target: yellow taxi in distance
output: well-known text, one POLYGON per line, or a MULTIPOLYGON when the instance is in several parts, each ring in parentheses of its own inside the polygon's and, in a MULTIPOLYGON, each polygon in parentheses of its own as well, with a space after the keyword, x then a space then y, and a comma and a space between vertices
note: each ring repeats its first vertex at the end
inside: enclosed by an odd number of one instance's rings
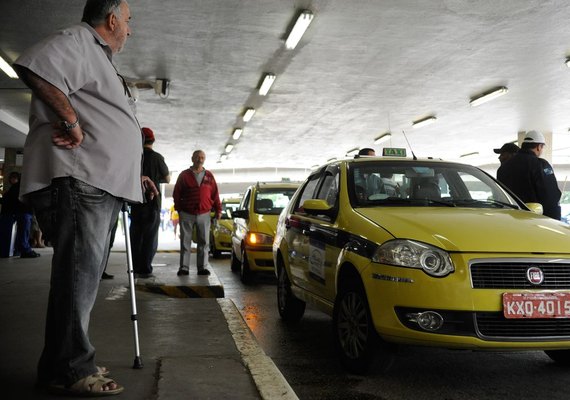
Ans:
POLYGON ((241 200, 241 198, 226 198, 221 200, 222 206, 222 212, 220 220, 213 219, 210 231, 210 250, 214 258, 219 258, 222 252, 231 252, 231 234, 233 227, 233 220, 230 213, 238 208, 241 200))
POLYGON ((231 271, 240 271, 240 277, 243 283, 249 282, 253 273, 257 271, 273 271, 273 264, 272 247, 278 216, 287 204, 299 186, 299 183, 280 182, 278 183, 258 183, 247 188, 238 209, 231 214, 234 219, 232 235, 231 271))
POLYGON ((474 350, 543 350, 553 361, 570 366, 570 225, 529 211, 537 204, 524 204, 491 176, 476 167, 451 162, 387 157, 363 157, 331 162, 312 172, 280 216, 273 248, 275 271, 278 278, 278 308, 283 321, 295 321, 301 319, 307 302, 332 316, 334 341, 342 364, 352 372, 364 374, 375 357, 385 369, 391 364, 397 344, 421 345, 474 350))

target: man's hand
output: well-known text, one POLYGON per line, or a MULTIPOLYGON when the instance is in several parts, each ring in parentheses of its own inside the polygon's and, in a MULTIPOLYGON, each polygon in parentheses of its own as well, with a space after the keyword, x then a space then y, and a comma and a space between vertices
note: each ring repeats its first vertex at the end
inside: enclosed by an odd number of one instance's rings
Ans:
POLYGON ((79 147, 83 140, 84 136, 80 125, 68 131, 64 130, 59 123, 55 123, 51 125, 54 129, 52 136, 52 141, 54 145, 68 149, 73 149, 79 147))
POLYGON ((150 178, 146 176, 142 176, 141 179, 142 184, 146 196, 149 201, 154 199, 155 197, 159 195, 159 192, 154 183, 150 178))

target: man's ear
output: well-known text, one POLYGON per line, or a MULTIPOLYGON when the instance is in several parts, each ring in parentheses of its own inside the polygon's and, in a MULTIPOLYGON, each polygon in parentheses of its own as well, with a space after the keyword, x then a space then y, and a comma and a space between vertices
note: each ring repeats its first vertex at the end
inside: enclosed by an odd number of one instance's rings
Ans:
POLYGON ((107 17, 106 20, 106 24, 108 29, 112 31, 113 31, 116 29, 117 23, 117 18, 115 14, 116 13, 111 12, 107 17))

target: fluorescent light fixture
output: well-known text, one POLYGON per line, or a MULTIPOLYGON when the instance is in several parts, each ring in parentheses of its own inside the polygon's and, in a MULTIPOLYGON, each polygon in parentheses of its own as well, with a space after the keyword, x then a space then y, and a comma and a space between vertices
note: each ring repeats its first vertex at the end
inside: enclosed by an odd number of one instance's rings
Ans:
POLYGON ((474 107, 482 104, 492 100, 505 94, 509 91, 507 87, 498 87, 491 90, 480 95, 476 96, 471 99, 469 104, 474 107))
POLYGON ((244 113, 242 118, 244 122, 249 122, 252 118, 256 111, 254 108, 247 108, 245 112, 244 113))
POLYGON ((433 123, 437 120, 437 118, 433 116, 431 116, 412 122, 413 128, 418 128, 423 127, 429 125, 433 123))
POLYGON ((356 155, 360 149, 361 148, 357 147, 352 149, 348 151, 347 150, 346 156, 349 157, 356 155))
POLYGON ((471 152, 469 153, 465 153, 467 154, 460 155, 460 158, 468 157, 470 156, 479 155, 479 152, 471 152))
POLYGON ((267 95, 276 78, 275 74, 270 73, 266 73, 260 88, 259 89, 259 93, 262 97, 263 96, 267 95))
POLYGON ((234 146, 233 144, 227 144, 225 148, 225 153, 229 153, 233 150, 234 146))
POLYGON ((565 62, 566 66, 570 68, 570 57, 568 57, 565 62))
POLYGON ((286 40, 285 45, 287 49, 294 49, 304 34, 314 17, 313 13, 308 10, 303 10, 297 19, 293 27, 286 40))
POLYGON ((6 73, 10 78, 14 79, 18 79, 18 76, 12 67, 0 56, 0 69, 6 73))
POLYGON ((374 142, 375 144, 379 144, 386 141, 390 139, 392 135, 391 132, 386 132, 375 139, 374 142))
POLYGON ((232 137, 234 140, 238 140, 242 134, 243 133, 243 129, 239 128, 235 128, 233 133, 232 136, 232 137))
POLYGON ((226 154, 221 154, 219 159, 220 161, 224 161, 228 159, 228 155, 226 154))

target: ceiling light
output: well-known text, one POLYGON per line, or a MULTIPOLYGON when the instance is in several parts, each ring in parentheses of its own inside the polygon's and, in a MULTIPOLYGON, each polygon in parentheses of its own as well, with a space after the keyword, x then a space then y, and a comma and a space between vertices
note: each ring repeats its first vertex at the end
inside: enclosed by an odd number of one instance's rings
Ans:
POLYGON ((499 87, 491 90, 480 95, 476 96, 471 99, 469 104, 474 107, 482 104, 489 101, 501 96, 508 92, 508 87, 499 87))
POLYGON ((256 111, 254 108, 247 108, 245 112, 242 117, 244 122, 247 122, 251 120, 256 111))
POLYGON ((225 153, 229 153, 233 150, 234 146, 233 144, 227 144, 225 148, 225 153))
POLYGON ((570 57, 568 57, 565 62, 566 66, 570 68, 570 57))
POLYGON ((6 73, 9 77, 14 79, 18 79, 18 76, 12 67, 0 56, 0 69, 6 73))
POLYGON ((465 153, 467 154, 460 155, 460 158, 468 157, 470 156, 479 155, 479 152, 471 152, 469 153, 465 153))
POLYGON ((437 120, 437 118, 433 116, 431 116, 415 121, 412 123, 413 127, 414 128, 418 128, 426 126, 433 123, 437 120))
POLYGON ((242 134, 243 133, 243 129, 239 128, 236 128, 233 133, 232 137, 234 140, 238 140, 242 134))
POLYGON ((356 155, 360 149, 360 148, 357 147, 352 149, 348 151, 347 150, 346 157, 350 157, 356 155))
POLYGON ((386 132, 375 139, 374 142, 375 144, 379 144, 386 141, 390 139, 392 135, 391 132, 386 132))
POLYGON ((268 73, 267 73, 264 78, 260 88, 259 89, 259 94, 262 96, 266 96, 274 82, 276 77, 274 74, 268 73))
POLYGON ((221 154, 219 159, 220 161, 224 161, 228 159, 228 155, 226 154, 221 154))
POLYGON ((314 17, 313 13, 308 10, 304 10, 300 14, 286 40, 285 45, 287 49, 293 49, 295 48, 305 32, 312 21, 314 17))

